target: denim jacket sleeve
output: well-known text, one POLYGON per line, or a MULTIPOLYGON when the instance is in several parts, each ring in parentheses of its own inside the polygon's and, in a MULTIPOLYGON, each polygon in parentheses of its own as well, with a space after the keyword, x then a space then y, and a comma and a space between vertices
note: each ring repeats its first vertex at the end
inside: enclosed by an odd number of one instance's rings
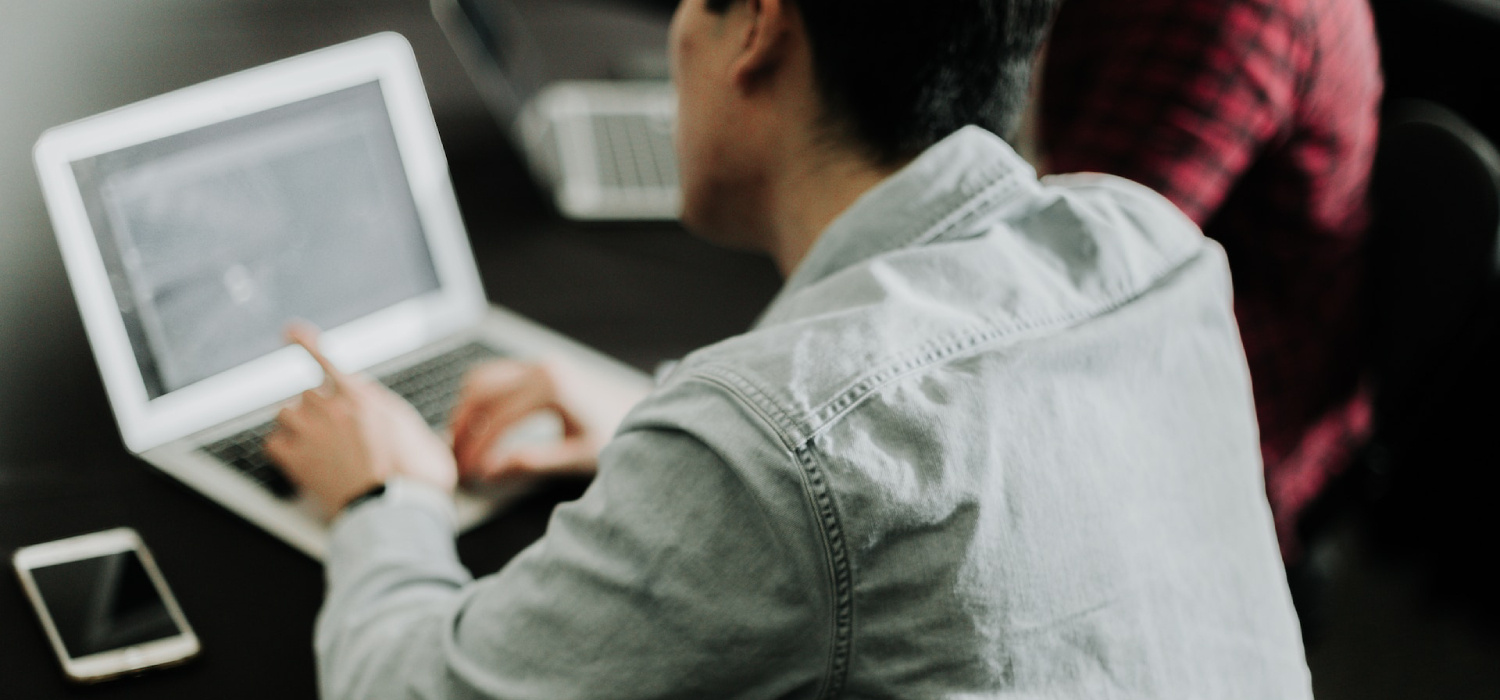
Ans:
POLYGON ((316 629, 320 682, 326 698, 523 698, 814 697, 826 672, 827 640, 806 632, 830 614, 808 579, 822 574, 806 567, 807 557, 788 556, 782 512, 767 509, 725 458, 694 437, 673 430, 647 429, 623 432, 602 455, 600 474, 580 501, 558 507, 543 538, 494 575, 474 581, 456 558, 451 524, 433 508, 380 499, 358 509, 336 524, 328 569, 328 599, 316 629))

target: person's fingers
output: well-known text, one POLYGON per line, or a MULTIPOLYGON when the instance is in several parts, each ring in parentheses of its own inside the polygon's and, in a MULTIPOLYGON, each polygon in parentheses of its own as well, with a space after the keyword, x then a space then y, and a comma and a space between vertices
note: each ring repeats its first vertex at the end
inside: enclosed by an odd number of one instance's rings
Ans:
POLYGON ((449 423, 449 429, 454 438, 454 444, 456 448, 472 429, 472 423, 482 412, 487 401, 483 398, 476 396, 465 396, 462 392, 450 416, 449 423))
POLYGON ((284 430, 294 434, 303 431, 306 424, 306 416, 299 406, 285 406, 279 411, 276 417, 276 433, 284 430))
POLYGON ((555 475, 570 474, 584 474, 592 471, 596 460, 596 447, 591 440, 580 438, 572 438, 551 443, 527 445, 508 449, 491 451, 468 476, 490 481, 501 480, 517 476, 546 473, 555 475))
POLYGON ((462 382, 459 396, 449 420, 450 428, 456 436, 468 431, 470 421, 487 409, 487 405, 494 402, 504 402, 506 396, 515 391, 526 382, 524 365, 515 361, 499 360, 481 365, 467 372, 462 382))
MULTIPOLYGON (((279 427, 267 435, 262 444, 262 449, 271 460, 279 466, 286 467, 293 448, 292 443, 293 439, 292 434, 283 427, 279 427)), ((287 475, 291 475, 289 470, 287 475)))
POLYGON ((477 466, 483 458, 484 454, 500 437, 511 424, 503 419, 503 409, 496 408, 485 412, 471 421, 464 433, 455 434, 455 456, 462 470, 465 466, 477 466))
POLYGON ((315 326, 301 322, 291 324, 286 331, 287 338, 304 349, 319 365, 324 372, 327 379, 333 386, 335 390, 343 390, 349 383, 349 377, 336 367, 321 351, 318 343, 319 333, 315 326))
POLYGON ((379 386, 379 391, 374 397, 374 401, 380 404, 383 413, 390 419, 436 434, 436 432, 417 408, 404 398, 394 392, 379 386))
POLYGON ((471 402, 462 415, 462 421, 452 427, 455 454, 461 465, 476 463, 501 435, 521 419, 539 410, 552 408, 556 403, 545 377, 533 377, 526 381, 505 388, 504 392, 489 395, 483 400, 471 402))
POLYGON ((461 463, 477 463, 511 428, 524 419, 542 410, 554 409, 555 403, 545 385, 526 385, 500 401, 491 401, 470 419, 463 431, 454 433, 455 455, 461 463))
POLYGON ((461 454, 477 441, 496 423, 491 414, 498 414, 503 406, 515 403, 516 397, 513 391, 507 393, 475 398, 461 403, 455 410, 449 429, 456 454, 461 454))

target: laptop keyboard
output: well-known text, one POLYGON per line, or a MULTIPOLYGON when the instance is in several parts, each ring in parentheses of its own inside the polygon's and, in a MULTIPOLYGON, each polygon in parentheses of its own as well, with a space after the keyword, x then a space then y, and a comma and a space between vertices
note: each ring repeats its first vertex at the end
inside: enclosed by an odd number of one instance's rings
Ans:
POLYGON ((464 374, 475 364, 500 357, 495 350, 477 343, 469 343, 408 368, 380 378, 382 383, 411 403, 429 425, 436 429, 446 426, 450 413, 456 402, 464 374))
POLYGON ((670 119, 639 114, 599 113, 591 116, 593 130, 599 162, 600 185, 605 188, 675 189, 678 181, 670 119))
POLYGON ((275 428, 273 421, 261 424, 206 446, 202 449, 246 475, 279 497, 291 497, 295 489, 268 457, 262 448, 265 437, 275 428))
MULTIPOLYGON (((501 356, 495 350, 477 343, 469 343, 408 368, 380 378, 381 382, 413 405, 428 424, 436 429, 444 426, 457 399, 464 373, 474 364, 501 356)), ((269 421, 205 446, 203 450, 246 475, 279 497, 290 497, 296 490, 266 455, 262 447, 265 438, 275 427, 274 421, 269 421)))

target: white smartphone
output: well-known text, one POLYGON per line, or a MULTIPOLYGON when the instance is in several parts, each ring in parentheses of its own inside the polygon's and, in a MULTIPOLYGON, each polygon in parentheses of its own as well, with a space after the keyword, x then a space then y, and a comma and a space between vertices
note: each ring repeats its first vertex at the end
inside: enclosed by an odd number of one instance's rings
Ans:
POLYGON ((151 668, 184 662, 200 652, 200 645, 138 533, 129 528, 118 528, 17 549, 11 560, 67 677, 78 682, 94 682, 151 668))

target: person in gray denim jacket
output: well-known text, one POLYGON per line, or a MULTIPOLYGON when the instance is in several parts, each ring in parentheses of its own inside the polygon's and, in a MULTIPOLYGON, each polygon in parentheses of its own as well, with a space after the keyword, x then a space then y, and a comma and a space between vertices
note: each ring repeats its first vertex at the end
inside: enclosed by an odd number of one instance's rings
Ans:
POLYGON ((770 253, 789 280, 753 330, 690 354, 617 425, 585 410, 588 389, 564 369, 504 362, 475 372, 455 416, 452 448, 421 426, 411 409, 370 381, 329 369, 334 390, 287 409, 267 447, 295 481, 336 515, 328 564, 328 596, 314 640, 325 696, 358 698, 1310 698, 1311 686, 1264 495, 1248 375, 1233 316, 1224 253, 1167 201, 1140 186, 1104 175, 1037 176, 997 135, 1013 123, 1052 0, 872 1, 836 0, 683 0, 674 19, 670 49, 681 102, 678 139, 687 226, 710 239, 770 253), (544 536, 497 573, 475 580, 454 555, 450 494, 457 480, 596 463, 597 477, 579 501, 558 507, 544 536), (495 445, 506 426, 537 407, 560 412, 569 430, 558 445, 513 452, 495 445), (355 498, 383 482, 383 496, 355 498))

